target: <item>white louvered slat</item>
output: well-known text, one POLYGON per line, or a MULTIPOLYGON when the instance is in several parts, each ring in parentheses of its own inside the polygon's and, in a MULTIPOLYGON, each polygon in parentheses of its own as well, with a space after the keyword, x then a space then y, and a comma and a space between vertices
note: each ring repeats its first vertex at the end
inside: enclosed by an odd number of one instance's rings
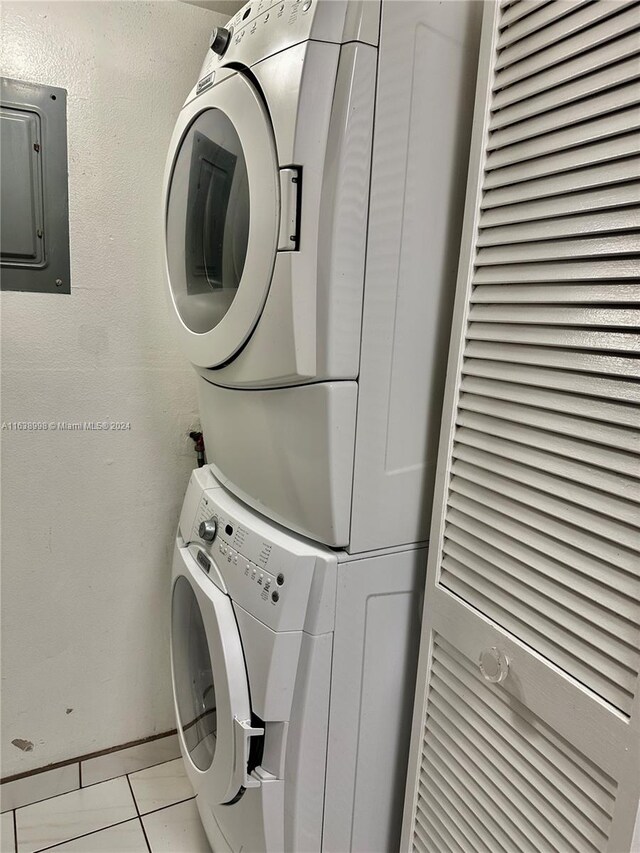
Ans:
MULTIPOLYGON (((460 443, 454 451, 454 457, 476 464, 481 467, 494 466, 491 470, 498 471, 500 466, 492 452, 498 453, 500 457, 525 464, 540 471, 551 472, 570 482, 561 482, 556 486, 558 495, 564 490, 569 492, 574 502, 580 503, 581 489, 576 483, 622 497, 626 501, 640 504, 640 482, 635 478, 628 478, 614 472, 604 471, 582 463, 560 458, 554 454, 547 454, 531 448, 485 436, 469 433, 461 430, 458 439, 460 443), (464 444, 486 452, 486 453, 473 452, 464 444)), ((635 506, 619 506, 615 500, 610 510, 619 509, 627 518, 629 523, 636 526, 640 523, 638 519, 640 513, 635 506)), ((586 505, 596 501, 592 496, 591 488, 586 488, 583 495, 586 505)), ((512 473, 518 474, 517 467, 512 473)))
POLYGON ((629 210, 621 209, 587 215, 582 214, 578 215, 507 225, 484 229, 478 234, 478 247, 508 244, 593 234, 607 234, 614 231, 640 229, 640 207, 629 210))
POLYGON ((470 719, 479 718, 519 755, 522 767, 530 767, 528 775, 538 772, 537 778, 543 777, 570 801, 580 802, 584 810, 596 825, 604 826, 613 809, 615 787, 607 779, 566 749, 566 745, 554 739, 551 732, 539 720, 537 727, 543 737, 531 738, 534 728, 533 722, 529 720, 527 725, 515 725, 511 707, 498 692, 483 689, 484 685, 476 676, 474 668, 440 637, 434 650, 433 661, 434 674, 447 689, 448 693, 440 690, 449 704, 468 707, 470 719))
MULTIPOLYGON (((452 494, 451 509, 446 518, 452 523, 456 523, 462 530, 482 531, 493 546, 500 544, 504 551, 531 566, 533 571, 572 574, 578 589, 590 589, 592 584, 601 591, 594 601, 602 601, 604 608, 609 611, 617 610, 622 618, 633 623, 637 616, 637 603, 629 598, 638 591, 639 581, 606 559, 610 555, 587 556, 580 562, 567 544, 553 535, 562 533, 562 525, 557 523, 547 536, 528 529, 528 523, 537 518, 543 519, 542 514, 524 510, 520 513, 522 522, 516 516, 508 517, 503 513, 504 503, 495 500, 497 510, 474 499, 480 495, 467 496, 452 494)), ((582 535, 579 539, 587 543, 591 537, 582 535)))
MULTIPOLYGON (((572 170, 585 166, 592 166, 635 155, 640 149, 640 133, 631 132, 623 135, 592 144, 573 148, 551 155, 526 160, 501 168, 495 169, 487 174, 485 185, 486 190, 510 185, 572 170)), ((583 188, 576 185, 569 188, 573 190, 583 188)))
MULTIPOLYGON (((453 478, 451 484, 450 505, 468 512, 483 521, 495 519, 506 529, 512 520, 517 527, 519 523, 526 543, 536 542, 552 556, 556 550, 563 551, 562 544, 567 543, 586 552, 587 556, 583 557, 585 569, 594 567, 596 572, 601 563, 608 563, 632 575, 626 584, 624 575, 612 579, 625 594, 637 587, 633 582, 638 570, 637 557, 632 549, 611 543, 588 528, 574 524, 571 518, 559 520, 553 513, 563 509, 562 502, 551 503, 540 499, 536 504, 528 506, 511 495, 503 496, 494 490, 482 488, 469 479, 453 478), (548 538, 536 536, 535 528, 548 530, 548 538), (596 558, 595 563, 591 563, 590 556, 596 558), (535 530, 525 530, 531 526, 535 530)), ((526 492, 520 492, 521 496, 526 497, 526 492)), ((570 555, 565 555, 565 559, 569 559, 570 555)), ((501 486, 498 480, 495 485, 501 486)))
POLYGON ((549 3, 542 8, 529 14, 523 19, 505 25, 504 19, 497 45, 499 50, 504 48, 519 40, 527 37, 546 26, 585 5, 590 0, 556 0, 552 3, 549 3))
MULTIPOLYGON (((576 416, 611 425, 618 425, 636 431, 640 429, 640 411, 638 407, 579 395, 572 389, 574 393, 568 394, 554 389, 529 387, 523 383, 501 382, 467 375, 461 382, 461 391, 470 398, 464 404, 477 405, 472 395, 476 395, 494 401, 502 401, 549 410, 557 414, 576 416)), ((634 449, 638 447, 635 434, 625 435, 621 430, 615 429, 612 433, 619 445, 634 449)), ((548 427, 552 429, 552 421, 548 427)))
POLYGON ((487 155, 486 166, 487 172, 505 166, 524 161, 548 156, 555 153, 578 148, 607 139, 611 140, 621 135, 636 131, 640 126, 640 114, 635 105, 631 108, 583 122, 577 125, 552 131, 540 136, 493 150, 487 155))
POLYGON ((402 850, 412 849, 412 815, 422 808, 438 813, 443 834, 465 821, 454 841, 469 853, 481 850, 616 851, 630 848, 640 785, 640 385, 640 3, 602 0, 537 3, 520 0, 488 10, 474 140, 476 161, 468 196, 431 537, 422 645, 402 850), (504 657, 506 680, 490 685, 477 663, 491 651, 504 657))
POLYGON ((493 131, 539 114, 544 113, 559 106, 568 104, 635 80, 640 76, 640 63, 637 56, 632 57, 612 67, 608 67, 576 80, 562 84, 538 94, 516 102, 496 112, 490 126, 493 131))
POLYGON ((640 348, 640 334, 621 332, 581 330, 543 326, 476 322, 469 326, 469 338, 477 340, 501 341, 507 343, 524 343, 534 345, 546 345, 587 350, 603 350, 632 353, 640 348))
POLYGON ((485 194, 482 205, 483 209, 510 204, 594 188, 627 181, 640 179, 640 156, 610 161, 591 167, 515 183, 489 190, 485 194))
POLYGON ((600 469, 589 475, 585 473, 585 480, 590 476, 605 491, 614 492, 630 500, 634 500, 637 493, 636 481, 640 480, 640 471, 634 469, 630 470, 628 453, 588 442, 581 439, 555 434, 473 412, 460 412, 460 439, 479 447, 495 448, 498 444, 504 454, 529 453, 534 455, 537 449, 543 448, 553 455, 555 465, 563 467, 563 456, 569 459, 577 457, 585 463, 600 469), (622 472, 627 479, 621 480, 616 476, 622 472))
MULTIPOLYGON (((510 588, 502 589, 503 578, 489 579, 483 574, 473 572, 468 561, 464 564, 447 555, 443 559, 442 587, 486 613, 497 626, 506 630, 538 649, 546 658, 559 666, 575 679, 575 683, 584 685, 615 706, 626 711, 631 707, 633 694, 634 672, 599 652, 573 633, 576 627, 576 620, 569 618, 565 627, 548 617, 545 611, 539 613, 534 625, 527 617, 531 612, 531 607, 525 607, 510 588), (601 673, 610 673, 610 678, 601 673)), ((483 572, 488 564, 475 557, 478 572, 483 572)))
MULTIPOLYGON (((638 503, 638 487, 636 481, 631 481, 631 487, 625 501, 619 500, 611 495, 610 490, 602 489, 606 494, 598 494, 592 488, 578 485, 575 481, 567 482, 560 478, 543 473, 540 468, 532 469, 509 460, 503 456, 498 457, 483 451, 459 448, 454 453, 454 458, 470 463, 469 467, 460 465, 458 469, 470 479, 485 482, 481 472, 476 469, 484 469, 503 478, 526 484, 542 492, 546 492, 558 498, 562 498, 588 510, 596 510, 613 518, 619 518, 631 527, 637 527, 640 523, 637 506, 627 502, 638 503)), ((633 541, 634 531, 629 531, 628 538, 633 541)), ((574 468, 573 475, 578 473, 574 468)), ((588 480, 587 472, 583 472, 588 480)))
POLYGON ((414 843, 415 850, 419 853, 428 853, 428 851, 440 851, 440 848, 434 844, 429 835, 424 831, 419 814, 416 814, 416 821, 414 843))
MULTIPOLYGON (((586 34, 583 30, 572 36, 562 38, 559 42, 543 50, 539 50, 524 60, 503 68, 496 73, 493 83, 494 91, 502 90, 509 85, 551 68, 561 68, 566 61, 587 52, 591 52, 602 45, 615 40, 616 44, 620 41, 620 37, 638 29, 637 16, 637 9, 635 5, 621 14, 617 14, 590 28, 586 34)), ((603 0, 603 6, 607 0, 603 0)))
POLYGON ((582 371, 586 373, 608 375, 629 378, 640 378, 640 362, 631 358, 590 353, 563 351, 541 347, 530 347, 506 344, 500 345, 482 341, 470 341, 467 350, 468 356, 483 359, 490 359, 499 362, 503 361, 518 364, 529 364, 555 368, 560 367, 568 371, 582 371))
POLYGON ((584 308, 570 307, 550 307, 534 305, 478 305, 473 308, 469 316, 472 321, 502 323, 578 326, 595 326, 640 328, 640 308, 612 308, 596 306, 584 308))
MULTIPOLYGON (((576 415, 573 411, 557 414, 548 403, 546 408, 528 405, 487 395, 465 393, 460 396, 460 409, 481 413, 507 421, 526 424, 545 430, 550 433, 558 433, 571 436, 576 435, 576 415)), ((632 430, 621 428, 600 420, 585 420, 579 434, 582 439, 603 445, 636 453, 640 447, 640 437, 632 430)), ((573 405, 573 401, 567 401, 567 406, 573 405)), ((549 398, 544 398, 545 405, 549 398)))
POLYGON ((548 304, 552 303, 567 304, 588 304, 592 303, 605 304, 629 304, 640 303, 640 284, 626 283, 571 285, 555 285, 551 284, 537 285, 485 285, 475 287, 471 297, 471 303, 507 303, 511 304, 530 303, 548 304))
POLYGON ((605 43, 602 47, 580 54, 572 60, 559 64, 553 65, 548 69, 502 89, 495 93, 492 104, 493 109, 497 110, 516 102, 532 96, 592 72, 640 53, 640 36, 635 32, 627 36, 605 43))
POLYGON ((450 586, 450 573, 458 580, 462 596, 471 606, 484 605, 484 596, 493 615, 500 621, 505 619, 513 626, 520 622, 519 630, 523 630, 531 636, 540 634, 549 651, 550 659, 577 677, 581 674, 586 676, 585 683, 598 691, 601 684, 607 685, 611 682, 627 691, 633 686, 633 668, 637 666, 637 650, 638 630, 631 628, 625 632, 633 636, 627 642, 602 630, 597 621, 590 620, 588 611, 581 611, 578 598, 555 584, 537 576, 515 561, 506 558, 474 538, 452 529, 452 538, 447 542, 446 557, 443 562, 443 586, 450 586), (529 619, 535 612, 532 603, 541 608, 535 620, 529 619), (465 537, 472 549, 459 545, 458 539, 465 541, 465 537), (497 558, 497 562, 482 558, 485 553, 497 558), (601 674, 604 670, 608 673, 605 679, 601 674))
MULTIPOLYGON (((465 376, 479 376, 485 378, 537 387, 563 390, 570 393, 640 404, 640 387, 638 383, 564 371, 558 371, 505 361, 474 359, 466 363, 463 372, 465 376)), ((586 452, 588 448, 584 447, 582 452, 586 452)), ((461 385, 465 383, 463 378, 461 385)))
POLYGON ((638 263, 636 258, 628 259, 611 259, 607 258, 595 263, 588 262, 519 264, 486 267, 479 269, 475 277, 475 284, 552 281, 601 280, 610 280, 627 278, 636 280, 638 275, 638 263))
MULTIPOLYGON (((436 812, 441 835, 448 838, 452 846, 463 851, 467 850, 470 844, 475 842, 477 848, 489 851, 493 849, 489 845, 489 834, 479 823, 463 799, 459 797, 450 783, 451 777, 446 767, 442 765, 437 755, 433 753, 425 755, 426 762, 432 766, 431 780, 439 790, 448 807, 446 812, 438 808, 439 804, 434 804, 433 811, 436 812), (452 813, 456 815, 455 823, 450 821, 447 817, 452 813)), ((423 790, 426 790, 427 779, 425 774, 422 779, 423 790)), ((496 839, 491 839, 494 846, 496 839)))
MULTIPOLYGON (((495 69, 499 70, 541 51, 558 42, 566 40, 569 36, 591 27, 595 24, 618 13, 626 8, 634 5, 633 0, 604 0, 604 2, 595 2, 584 6, 580 3, 574 4, 575 12, 559 21, 532 34, 529 38, 523 39, 512 46, 501 50, 496 60, 495 69)), ((592 38, 587 34, 587 40, 592 38)))
POLYGON ((480 227, 485 228, 497 225, 521 222, 533 222, 567 214, 586 213, 592 211, 618 209, 625 210, 634 205, 640 204, 640 188, 634 184, 600 188, 593 190, 529 201, 521 204, 515 204, 483 210, 480 219, 480 227))
MULTIPOLYGON (((419 821, 420 836, 424 841, 427 853, 450 853, 455 848, 445 842, 443 837, 442 828, 441 822, 433 814, 432 810, 423 803, 417 814, 419 821)), ((421 850, 419 844, 415 850, 421 850)))
POLYGON ((495 565, 510 565, 512 571, 519 572, 523 577, 529 576, 539 585, 540 589, 556 596, 568 607, 568 603, 585 617, 595 617, 600 606, 608 610, 608 628, 627 643, 637 648, 638 632, 638 604, 612 588, 605 571, 600 573, 600 583, 586 574, 568 570, 560 561, 550 558, 497 529, 453 508, 447 516, 449 533, 453 541, 467 542, 472 541, 480 556, 490 553, 495 565))
POLYGON ((484 266, 492 264, 525 263, 537 261, 562 260, 580 258, 633 255, 640 253, 640 236, 635 233, 625 235, 609 235, 597 237, 511 244, 479 249, 476 259, 477 266, 484 266))
POLYGON ((419 810, 422 814, 438 810, 442 829, 466 840, 465 850, 537 851, 541 850, 584 851, 603 849, 611 822, 611 783, 605 775, 590 767, 588 773, 576 762, 570 748, 547 736, 544 725, 530 715, 520 716, 517 707, 503 708, 499 697, 470 672, 470 668, 441 637, 435 636, 429 708, 421 751, 424 766, 421 774, 419 810))
POLYGON ((557 791, 545 776, 534 771, 531 764, 523 759, 507 738, 503 738, 496 728, 485 721, 482 714, 468 704, 466 717, 459 714, 459 694, 442 681, 434 692, 432 714, 434 721, 443 732, 448 728, 450 721, 455 723, 461 747, 475 755, 477 762, 488 769, 495 763, 497 783, 502 786, 511 778, 519 796, 521 807, 530 803, 533 817, 532 826, 543 824, 546 840, 552 839, 559 844, 568 836, 579 849, 593 841, 597 843, 602 841, 602 830, 606 831, 609 821, 598 809, 589 808, 589 818, 584 817, 574 808, 557 796, 557 791), (493 741, 499 740, 502 747, 502 755, 493 755, 493 741), (555 809, 548 808, 550 801, 554 802, 555 809))
POLYGON ((502 4, 508 6, 501 18, 501 22, 500 26, 501 30, 513 24, 525 16, 530 14, 540 7, 548 4, 550 0, 519 0, 519 2, 502 4))
MULTIPOLYGON (((498 846, 507 851, 517 848, 535 853, 536 847, 514 819, 514 813, 509 808, 508 802, 505 797, 502 802, 504 809, 500 815, 500 823, 491 817, 491 804, 494 797, 500 798, 499 791, 465 753, 456 748, 455 740, 447 735, 431 720, 431 739, 427 742, 431 748, 431 755, 435 755, 439 761, 440 767, 450 765, 454 771, 450 775, 451 780, 463 787, 466 796, 459 798, 465 805, 471 806, 473 811, 488 828, 498 846)), ((450 794, 450 801, 455 798, 450 794)), ((449 787, 455 789, 450 782, 449 787)), ((427 753, 427 759, 431 756, 427 753)))

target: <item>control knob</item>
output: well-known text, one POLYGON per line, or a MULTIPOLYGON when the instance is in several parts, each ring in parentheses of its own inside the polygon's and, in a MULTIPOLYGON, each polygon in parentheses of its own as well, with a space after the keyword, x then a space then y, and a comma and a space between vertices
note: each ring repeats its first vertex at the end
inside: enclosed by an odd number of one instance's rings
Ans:
POLYGON ((210 49, 221 57, 224 54, 228 46, 231 36, 231 31, 223 27, 214 27, 211 34, 210 41, 210 49))
POLYGON ((201 522, 198 529, 199 536, 204 540, 210 542, 214 540, 217 532, 217 523, 214 517, 201 522))

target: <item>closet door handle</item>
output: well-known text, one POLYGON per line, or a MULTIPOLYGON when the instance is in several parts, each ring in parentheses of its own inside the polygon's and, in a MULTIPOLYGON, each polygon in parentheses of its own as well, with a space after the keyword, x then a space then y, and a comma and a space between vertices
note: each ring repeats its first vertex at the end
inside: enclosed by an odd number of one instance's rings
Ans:
POLYGON ((479 661, 479 668, 484 678, 491 683, 501 683, 506 679, 509 672, 509 660, 506 654, 496 647, 492 647, 483 650, 480 654, 479 661))

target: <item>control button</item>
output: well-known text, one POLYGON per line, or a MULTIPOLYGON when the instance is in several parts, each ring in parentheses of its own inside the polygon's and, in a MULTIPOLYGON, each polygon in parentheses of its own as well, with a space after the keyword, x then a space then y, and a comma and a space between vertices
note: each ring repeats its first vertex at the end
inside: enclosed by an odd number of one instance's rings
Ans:
POLYGON ((266 23, 269 19, 269 13, 267 13, 264 18, 264 22, 266 23))
POLYGON ((274 590, 271 595, 272 601, 276 604, 279 600, 279 594, 277 590, 274 590))
POLYGON ((220 56, 224 54, 228 46, 231 35, 231 31, 223 27, 214 27, 211 34, 210 41, 210 49, 215 53, 220 56))
POLYGON ((312 0, 306 0, 302 7, 302 13, 307 12, 310 8, 312 4, 312 0))
POLYGON ((284 583, 285 579, 283 574, 279 573, 276 579, 277 584, 281 587, 284 583))
POLYGON ((237 553, 234 557, 234 564, 237 564, 238 562, 238 557, 237 553))
POLYGON ((217 532, 217 524, 215 518, 211 518, 201 522, 198 529, 199 536, 204 540, 210 542, 214 540, 217 532))
POLYGON ((252 572, 252 574, 251 576, 253 581, 256 577, 257 571, 255 568, 252 572))

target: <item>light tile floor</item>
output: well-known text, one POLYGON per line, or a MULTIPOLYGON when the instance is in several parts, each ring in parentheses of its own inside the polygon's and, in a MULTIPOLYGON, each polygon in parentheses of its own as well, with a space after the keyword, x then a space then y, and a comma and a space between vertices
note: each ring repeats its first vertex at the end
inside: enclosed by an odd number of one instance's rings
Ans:
POLYGON ((193 793, 180 758, 34 803, 2 814, 0 853, 34 853, 48 849, 53 853, 164 853, 211 853, 198 815, 193 793))

